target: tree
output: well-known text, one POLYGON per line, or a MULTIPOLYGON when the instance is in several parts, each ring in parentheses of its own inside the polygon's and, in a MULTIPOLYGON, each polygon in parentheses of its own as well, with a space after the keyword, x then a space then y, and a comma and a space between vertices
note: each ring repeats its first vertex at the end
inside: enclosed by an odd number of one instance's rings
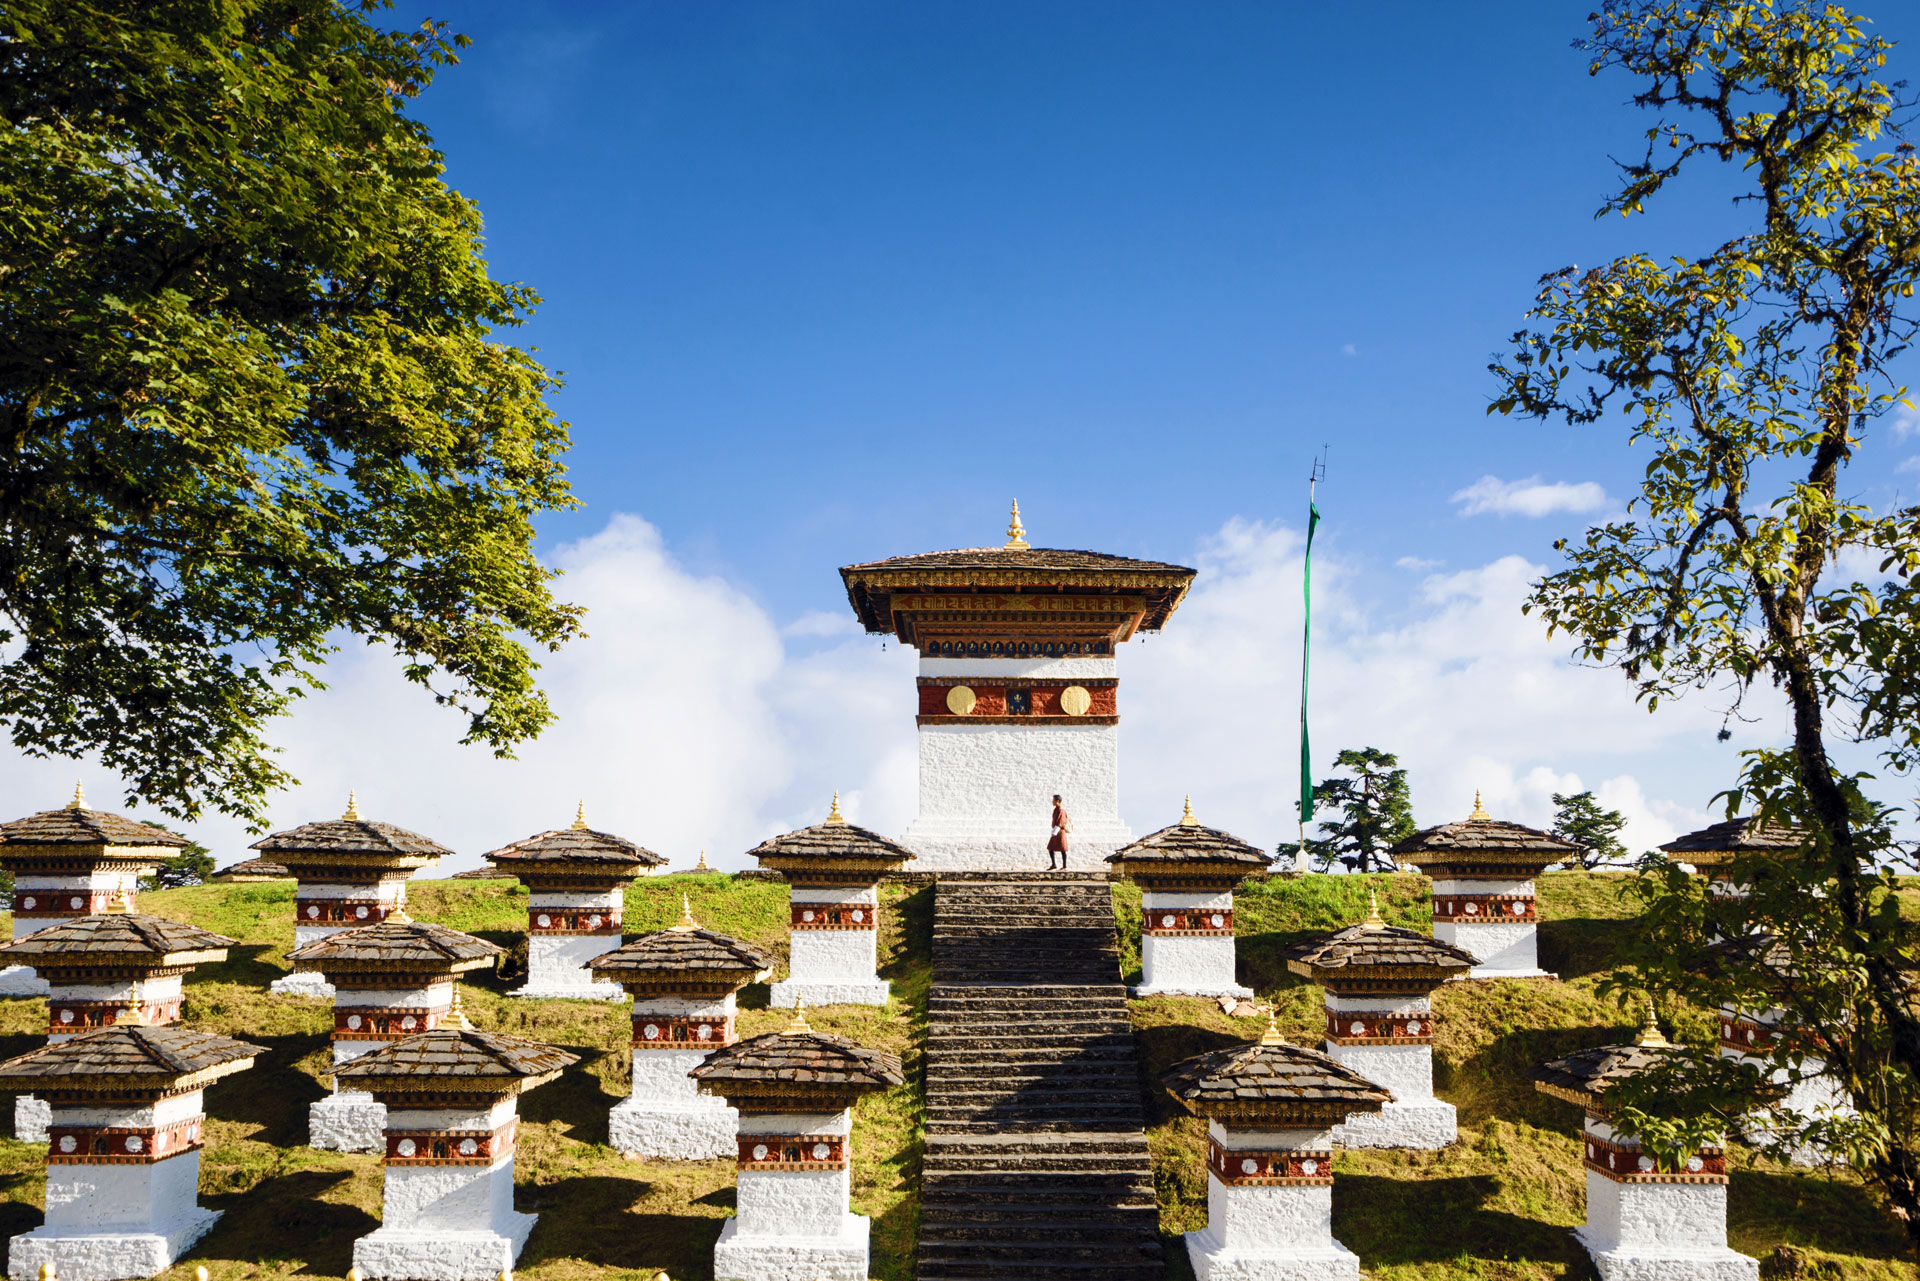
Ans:
POLYGON ((531 549, 536 515, 572 505, 559 457, 568 435, 545 401, 557 382, 531 355, 491 336, 524 320, 537 300, 528 288, 488 277, 477 207, 447 187, 428 131, 405 110, 464 42, 433 23, 401 33, 376 26, 372 0, 208 0, 199 4, 22 0, 0 9, 0 719, 27 754, 95 755, 126 778, 130 796, 189 820, 209 805, 260 821, 268 792, 292 780, 272 761, 264 724, 321 682, 319 668, 345 632, 396 650, 407 677, 465 716, 465 738, 505 754, 551 720, 528 647, 555 648, 579 631, 577 610, 556 602, 531 549))
POLYGON ((1601 809, 1591 790, 1571 795, 1553 794, 1552 800, 1556 808, 1552 833, 1581 846, 1581 853, 1570 861, 1577 867, 1589 870, 1607 864, 1626 862, 1627 851, 1616 835, 1626 824, 1626 818, 1618 811, 1601 809))
POLYGON ((197 842, 191 840, 178 854, 162 862, 154 875, 140 878, 139 887, 142 891, 188 887, 204 884, 216 869, 209 849, 197 842))
MULTIPOLYGON (((1769 872, 1756 858, 1735 863, 1753 891, 1742 899, 1712 895, 1671 867, 1650 868, 1635 885, 1647 908, 1637 979, 1696 1000, 1782 1010, 1796 1029, 1771 1051, 1767 1076, 1797 1073, 1822 1059, 1861 1110, 1853 1122, 1789 1117, 1785 1136, 1826 1143, 1871 1174, 1920 1242, 1920 1023, 1911 1005, 1888 859, 1899 855, 1887 810, 1867 795, 1870 779, 1835 765, 1831 736, 1860 740, 1896 775, 1920 761, 1920 651, 1912 571, 1920 565, 1920 509, 1873 510, 1842 488, 1842 473, 1878 440, 1875 423, 1906 396, 1892 365, 1915 335, 1914 286, 1920 275, 1920 168, 1899 127, 1906 108, 1878 77, 1892 46, 1843 9, 1823 5, 1636 0, 1609 4, 1585 41, 1593 73, 1626 72, 1654 121, 1600 212, 1631 215, 1709 161, 1740 191, 1725 240, 1697 255, 1629 254, 1591 270, 1565 269, 1544 278, 1526 328, 1494 363, 1497 412, 1617 428, 1650 457, 1629 514, 1557 544, 1566 563, 1536 584, 1529 604, 1587 660, 1621 668, 1648 707, 1710 686, 1726 691, 1729 717, 1758 684, 1776 690, 1791 718, 1790 742, 1746 754, 1725 806, 1800 828, 1804 846, 1769 872), (1716 968, 1697 964, 1715 939, 1770 939, 1716 968)), ((1761 1083, 1727 1081, 1716 1110, 1721 1122, 1763 1101, 1761 1083)), ((1680 1143, 1693 1120, 1642 1101, 1653 1141, 1680 1143)))
POLYGON ((1349 776, 1334 775, 1317 785, 1315 794, 1322 812, 1338 811, 1339 819, 1317 821, 1318 833, 1306 841, 1317 870, 1328 871, 1336 861, 1359 873, 1395 869, 1387 850, 1415 830, 1404 769, 1398 769, 1395 755, 1370 748, 1341 750, 1336 757, 1336 767, 1351 771, 1349 776))

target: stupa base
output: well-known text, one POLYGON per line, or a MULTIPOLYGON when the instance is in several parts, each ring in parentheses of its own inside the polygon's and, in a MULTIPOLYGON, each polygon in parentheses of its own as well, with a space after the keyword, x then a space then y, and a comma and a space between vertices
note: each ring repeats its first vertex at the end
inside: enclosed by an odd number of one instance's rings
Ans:
POLYGON ((1669 1247, 1641 1247, 1618 1246, 1611 1249, 1596 1249, 1584 1229, 1573 1229, 1573 1235, 1586 1249, 1603 1281, 1758 1281, 1759 1261, 1724 1247, 1692 1251, 1669 1247))
POLYGON ((890 983, 886 981, 864 982, 843 982, 788 979, 772 984, 770 990, 770 1005, 782 1008, 794 1008, 797 995, 803 997, 808 1006, 847 1004, 885 1006, 890 992, 890 983))
POLYGON ((48 1129, 51 1119, 51 1106, 49 1102, 30 1095, 23 1095, 16 1099, 14 1114, 14 1136, 17 1141, 36 1144, 48 1142, 48 1129))
POLYGON ((1455 982, 1472 980, 1493 979, 1540 979, 1557 980, 1557 974, 1536 968, 1524 968, 1506 969, 1477 966, 1466 974, 1450 980, 1455 982))
POLYGON ((611 1109, 609 1116, 609 1143, 624 1155, 686 1160, 733 1159, 737 1157, 738 1111, 730 1106, 674 1106, 631 1099, 611 1109))
POLYGON ((44 1263, 54 1263, 61 1281, 127 1281, 154 1276, 168 1269, 213 1227, 221 1213, 196 1207, 174 1222, 156 1225, 147 1232, 111 1231, 84 1233, 44 1226, 12 1238, 9 1249, 8 1276, 14 1281, 31 1281, 44 1263))
POLYGON ((1332 1145, 1343 1148, 1389 1148, 1438 1150, 1457 1140, 1457 1112, 1454 1105, 1436 1100, 1403 1103, 1389 1102, 1377 1113, 1353 1115, 1332 1130, 1332 1145))
POLYGON ((353 1264, 364 1277, 380 1281, 493 1281, 514 1266, 537 1220, 537 1215, 505 1212, 504 1232, 490 1231, 382 1228, 353 1242, 353 1264))
POLYGON ((51 990, 49 983, 38 975, 31 967, 16 965, 0 969, 0 997, 41 997, 49 995, 51 990))
POLYGON ((627 999, 627 992, 615 983, 581 983, 531 982, 506 994, 512 997, 543 999, 571 999, 605 1001, 622 1001, 627 999))
POLYGON ((349 1152, 384 1151, 385 1106, 373 1100, 371 1095, 359 1092, 343 1092, 328 1096, 312 1104, 309 1111, 310 1137, 309 1146, 316 1149, 349 1152))
POLYGON ((1235 984, 1211 986, 1195 984, 1139 986, 1130 989, 1130 995, 1135 998, 1166 997, 1196 997, 1214 999, 1222 997, 1232 997, 1238 999, 1251 999, 1256 995, 1252 989, 1235 984))
POLYGON ((868 1281, 870 1223, 866 1217, 849 1213, 843 1219, 840 1234, 831 1237, 773 1236, 742 1236, 738 1231, 738 1219, 728 1219, 714 1249, 713 1272, 716 1281, 868 1281))
POLYGON ((335 989, 320 973, 298 972, 283 977, 272 982, 268 989, 275 994, 301 996, 332 1000, 335 995, 335 989))
POLYGON ((1187 1253, 1197 1281, 1358 1281, 1360 1274, 1359 1257, 1332 1239, 1324 1246, 1291 1246, 1282 1251, 1243 1251, 1224 1246, 1210 1227, 1186 1235, 1187 1253))

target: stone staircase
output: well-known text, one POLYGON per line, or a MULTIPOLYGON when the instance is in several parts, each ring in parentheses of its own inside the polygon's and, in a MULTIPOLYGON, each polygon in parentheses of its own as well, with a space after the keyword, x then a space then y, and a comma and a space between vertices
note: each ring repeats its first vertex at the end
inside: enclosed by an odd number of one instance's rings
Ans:
POLYGON ((1104 873, 943 873, 935 889, 926 1089, 927 1128, 918 1265, 920 1281, 1042 1275, 1121 1281, 1161 1281, 1164 1269, 1135 1050, 1120 975, 1108 884, 1104 873))

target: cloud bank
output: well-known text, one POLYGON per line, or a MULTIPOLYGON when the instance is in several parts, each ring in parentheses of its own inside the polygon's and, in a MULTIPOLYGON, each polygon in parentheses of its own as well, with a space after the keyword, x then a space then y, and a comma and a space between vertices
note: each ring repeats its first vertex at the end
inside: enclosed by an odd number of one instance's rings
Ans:
POLYGON ((1595 482, 1543 482, 1538 476, 1512 481, 1504 481, 1492 475, 1487 475, 1451 495, 1450 501, 1460 506, 1462 517, 1487 514, 1536 518, 1558 513, 1582 514, 1601 510, 1610 503, 1602 486, 1595 482))

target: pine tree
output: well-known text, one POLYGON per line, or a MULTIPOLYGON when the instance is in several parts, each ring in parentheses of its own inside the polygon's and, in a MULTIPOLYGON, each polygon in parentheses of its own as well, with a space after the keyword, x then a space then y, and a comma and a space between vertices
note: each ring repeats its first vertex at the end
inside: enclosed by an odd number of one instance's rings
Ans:
POLYGON ((1405 774, 1393 754, 1370 748, 1341 750, 1336 757, 1336 767, 1350 772, 1323 780, 1316 788, 1316 796, 1322 803, 1322 813, 1338 812, 1339 818, 1319 820, 1317 835, 1308 838, 1307 847, 1318 871, 1330 870, 1335 861, 1358 873, 1396 869, 1388 852, 1393 845, 1416 831, 1405 774))
POLYGON ((1627 821, 1620 812, 1601 808, 1590 790, 1571 795, 1553 794, 1552 799, 1556 807, 1552 830, 1553 834, 1578 844, 1582 852, 1569 862, 1588 871, 1603 865, 1626 862, 1627 850, 1616 837, 1627 821))

